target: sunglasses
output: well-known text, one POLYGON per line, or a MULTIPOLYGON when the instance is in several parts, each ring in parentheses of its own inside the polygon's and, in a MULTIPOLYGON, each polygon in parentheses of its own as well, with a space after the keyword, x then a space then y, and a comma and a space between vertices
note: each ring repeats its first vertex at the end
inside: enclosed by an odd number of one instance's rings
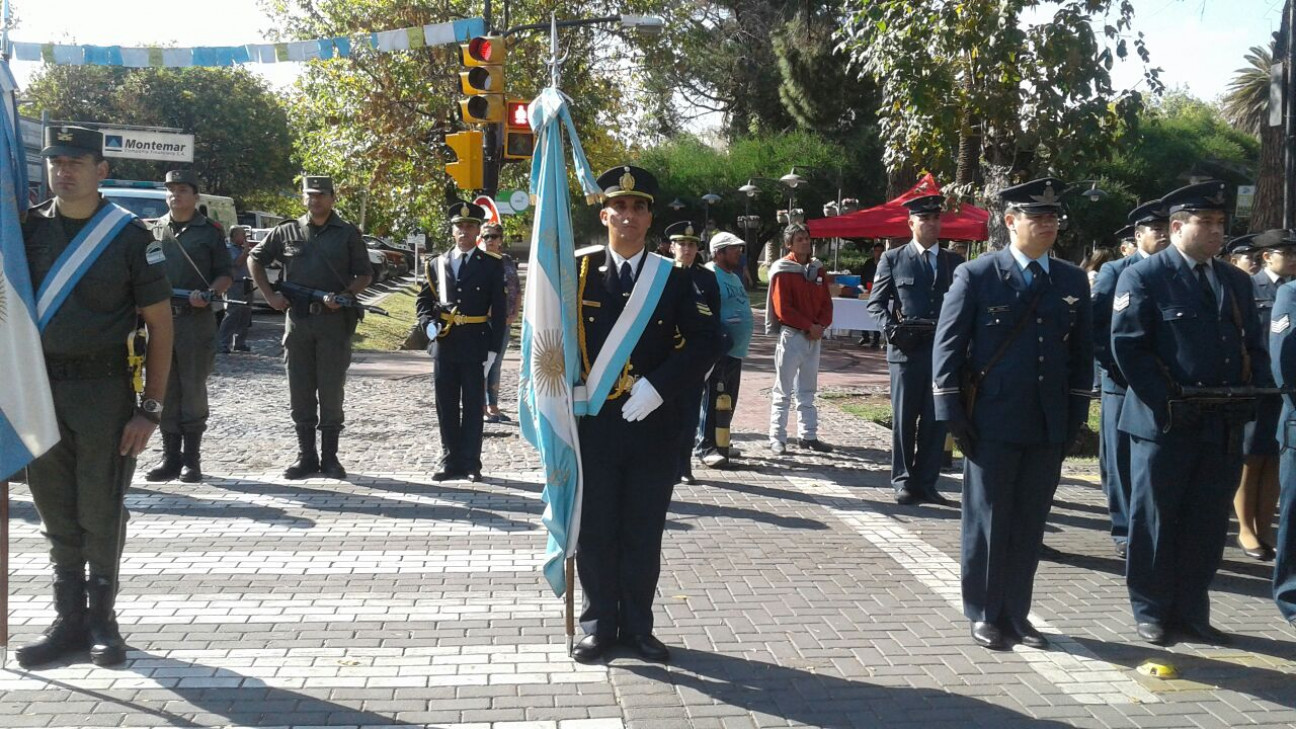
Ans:
POLYGON ((502 239, 502 235, 496 234, 487 234, 480 237, 484 240, 502 239))

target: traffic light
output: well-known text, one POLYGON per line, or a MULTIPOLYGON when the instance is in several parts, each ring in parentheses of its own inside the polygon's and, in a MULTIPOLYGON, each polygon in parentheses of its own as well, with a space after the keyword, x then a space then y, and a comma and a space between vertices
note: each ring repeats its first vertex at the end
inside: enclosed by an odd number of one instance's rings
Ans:
POLYGON ((504 65, 507 53, 505 39, 500 36, 479 36, 460 46, 462 63, 469 70, 460 72, 461 91, 469 98, 459 100, 463 122, 478 124, 494 124, 504 121, 504 65))
POLYGON ((462 190, 475 190, 483 187, 483 133, 479 131, 467 131, 446 135, 446 143, 456 155, 457 161, 449 163, 445 166, 446 173, 454 179, 457 186, 462 190))
POLYGON ((513 99, 506 103, 507 113, 504 126, 504 143, 503 158, 507 161, 518 161, 532 158, 534 153, 535 139, 530 127, 528 115, 528 101, 513 99))

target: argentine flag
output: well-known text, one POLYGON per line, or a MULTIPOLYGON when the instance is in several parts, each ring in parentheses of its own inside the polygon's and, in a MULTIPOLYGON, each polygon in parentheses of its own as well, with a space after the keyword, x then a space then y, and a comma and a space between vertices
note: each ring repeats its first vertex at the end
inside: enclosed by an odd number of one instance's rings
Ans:
POLYGON ((0 61, 0 205, 0 373, 4 381, 0 389, 0 479, 6 479, 56 444, 60 438, 35 315, 36 310, 26 257, 19 216, 27 207, 27 187, 25 155, 18 134, 18 118, 15 95, 16 83, 6 62, 0 61))
POLYGON ((582 376, 576 329, 578 276, 572 227, 563 131, 570 137, 577 178, 588 197, 597 196, 599 189, 576 134, 562 93, 552 86, 543 91, 529 106, 529 119, 537 141, 537 152, 532 162, 531 191, 536 202, 523 315, 519 418, 523 436, 538 450, 545 473, 543 525, 549 530, 543 574, 556 595, 562 596, 567 588, 564 570, 564 559, 575 555, 580 525, 582 477, 573 391, 582 376))

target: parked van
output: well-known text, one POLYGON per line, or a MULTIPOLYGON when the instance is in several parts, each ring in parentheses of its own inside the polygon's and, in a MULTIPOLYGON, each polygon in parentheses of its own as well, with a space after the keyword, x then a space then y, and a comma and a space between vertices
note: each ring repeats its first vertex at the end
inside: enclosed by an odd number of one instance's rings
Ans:
MULTIPOLYGON (((100 184, 99 192, 116 204, 129 210, 139 217, 146 219, 156 219, 167 213, 165 183, 157 182, 105 179, 100 184)), ((211 195, 200 192, 198 202, 198 211, 221 224, 227 233, 231 227, 238 224, 238 218, 232 198, 225 196, 211 195)))
POLYGON ((265 228, 271 228, 288 219, 282 216, 267 212, 252 210, 253 211, 244 210, 239 213, 238 217, 240 224, 256 229, 265 228))

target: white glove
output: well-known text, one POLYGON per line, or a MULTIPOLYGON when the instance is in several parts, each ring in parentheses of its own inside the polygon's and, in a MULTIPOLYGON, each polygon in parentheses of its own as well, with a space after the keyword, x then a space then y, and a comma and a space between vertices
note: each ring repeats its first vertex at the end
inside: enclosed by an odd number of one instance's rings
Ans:
POLYGON ((635 422, 644 419, 659 407, 664 401, 650 382, 645 378, 641 378, 632 387, 629 398, 623 407, 623 418, 628 422, 635 422))
POLYGON ((487 355, 484 365, 483 370, 484 377, 489 377, 489 373, 498 356, 496 352, 490 351, 487 355))
POLYGON ((430 341, 434 341, 436 340, 441 330, 441 321, 433 320, 426 326, 426 333, 430 341))

